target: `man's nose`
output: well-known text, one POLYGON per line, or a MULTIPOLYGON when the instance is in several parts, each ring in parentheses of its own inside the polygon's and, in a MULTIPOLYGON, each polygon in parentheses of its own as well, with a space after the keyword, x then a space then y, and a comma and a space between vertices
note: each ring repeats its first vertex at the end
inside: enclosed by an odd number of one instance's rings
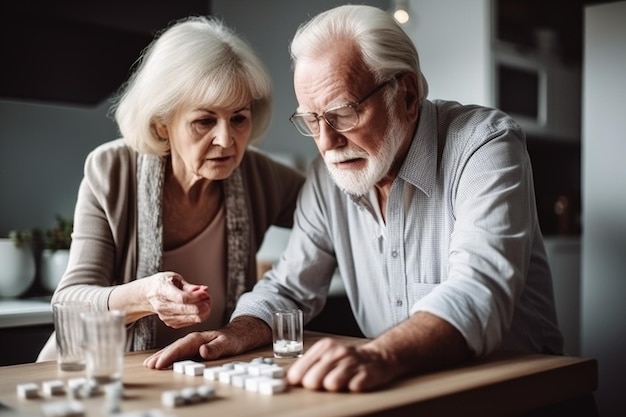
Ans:
POLYGON ((343 146, 346 142, 345 137, 340 133, 336 131, 327 123, 323 120, 319 120, 319 128, 320 130, 318 135, 315 139, 318 148, 320 152, 331 150, 343 146))

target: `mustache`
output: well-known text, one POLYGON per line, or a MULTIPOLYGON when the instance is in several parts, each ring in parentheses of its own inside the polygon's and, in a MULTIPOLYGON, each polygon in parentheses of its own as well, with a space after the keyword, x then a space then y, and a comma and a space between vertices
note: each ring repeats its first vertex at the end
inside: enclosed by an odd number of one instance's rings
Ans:
POLYGON ((339 163, 354 159, 364 158, 368 158, 369 156, 365 151, 359 148, 347 148, 349 149, 334 150, 330 150, 324 153, 324 160, 328 163, 339 163))

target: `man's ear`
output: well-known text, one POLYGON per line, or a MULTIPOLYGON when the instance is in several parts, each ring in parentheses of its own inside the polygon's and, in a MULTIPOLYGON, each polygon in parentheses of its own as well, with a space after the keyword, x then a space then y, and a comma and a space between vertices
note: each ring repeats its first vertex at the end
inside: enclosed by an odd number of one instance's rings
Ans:
POLYGON ((406 73, 399 79, 400 87, 400 91, 403 97, 403 103, 407 120, 414 123, 417 119, 419 108, 419 88, 417 79, 415 75, 410 73, 406 73))

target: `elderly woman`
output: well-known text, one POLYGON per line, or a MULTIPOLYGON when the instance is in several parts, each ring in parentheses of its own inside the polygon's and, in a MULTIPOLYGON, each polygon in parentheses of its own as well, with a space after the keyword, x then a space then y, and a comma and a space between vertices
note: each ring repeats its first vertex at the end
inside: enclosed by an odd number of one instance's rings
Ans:
MULTIPOLYGON (((226 323, 238 297, 256 283, 256 254, 270 225, 291 227, 298 192, 304 179, 301 173, 274 161, 248 146, 264 134, 270 122, 271 84, 265 68, 250 48, 219 20, 203 17, 191 17, 175 23, 160 34, 144 52, 137 66, 113 108, 122 138, 99 146, 87 158, 75 209, 73 238, 68 267, 52 298, 52 302, 77 299, 91 301, 95 309, 117 309, 125 312, 128 324, 128 350, 141 350, 162 347, 191 331, 218 328, 226 323)), ((40 353, 38 360, 50 360, 56 357, 54 334, 40 353)))

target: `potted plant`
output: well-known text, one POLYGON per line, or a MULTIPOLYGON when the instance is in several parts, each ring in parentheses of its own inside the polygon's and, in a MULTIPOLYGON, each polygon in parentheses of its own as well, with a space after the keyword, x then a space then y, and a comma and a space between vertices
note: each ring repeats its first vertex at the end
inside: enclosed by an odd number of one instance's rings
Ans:
POLYGON ((31 245, 33 234, 31 231, 11 231, 8 238, 0 238, 0 297, 12 298, 21 296, 28 290, 35 280, 36 272, 36 264, 31 245))
POLYGON ((42 286, 46 289, 52 292, 55 290, 66 269, 69 257, 69 250, 71 242, 71 236, 73 229, 73 221, 57 215, 55 224, 53 228, 44 231, 41 235, 43 246, 41 255, 40 272, 40 278, 42 286))

